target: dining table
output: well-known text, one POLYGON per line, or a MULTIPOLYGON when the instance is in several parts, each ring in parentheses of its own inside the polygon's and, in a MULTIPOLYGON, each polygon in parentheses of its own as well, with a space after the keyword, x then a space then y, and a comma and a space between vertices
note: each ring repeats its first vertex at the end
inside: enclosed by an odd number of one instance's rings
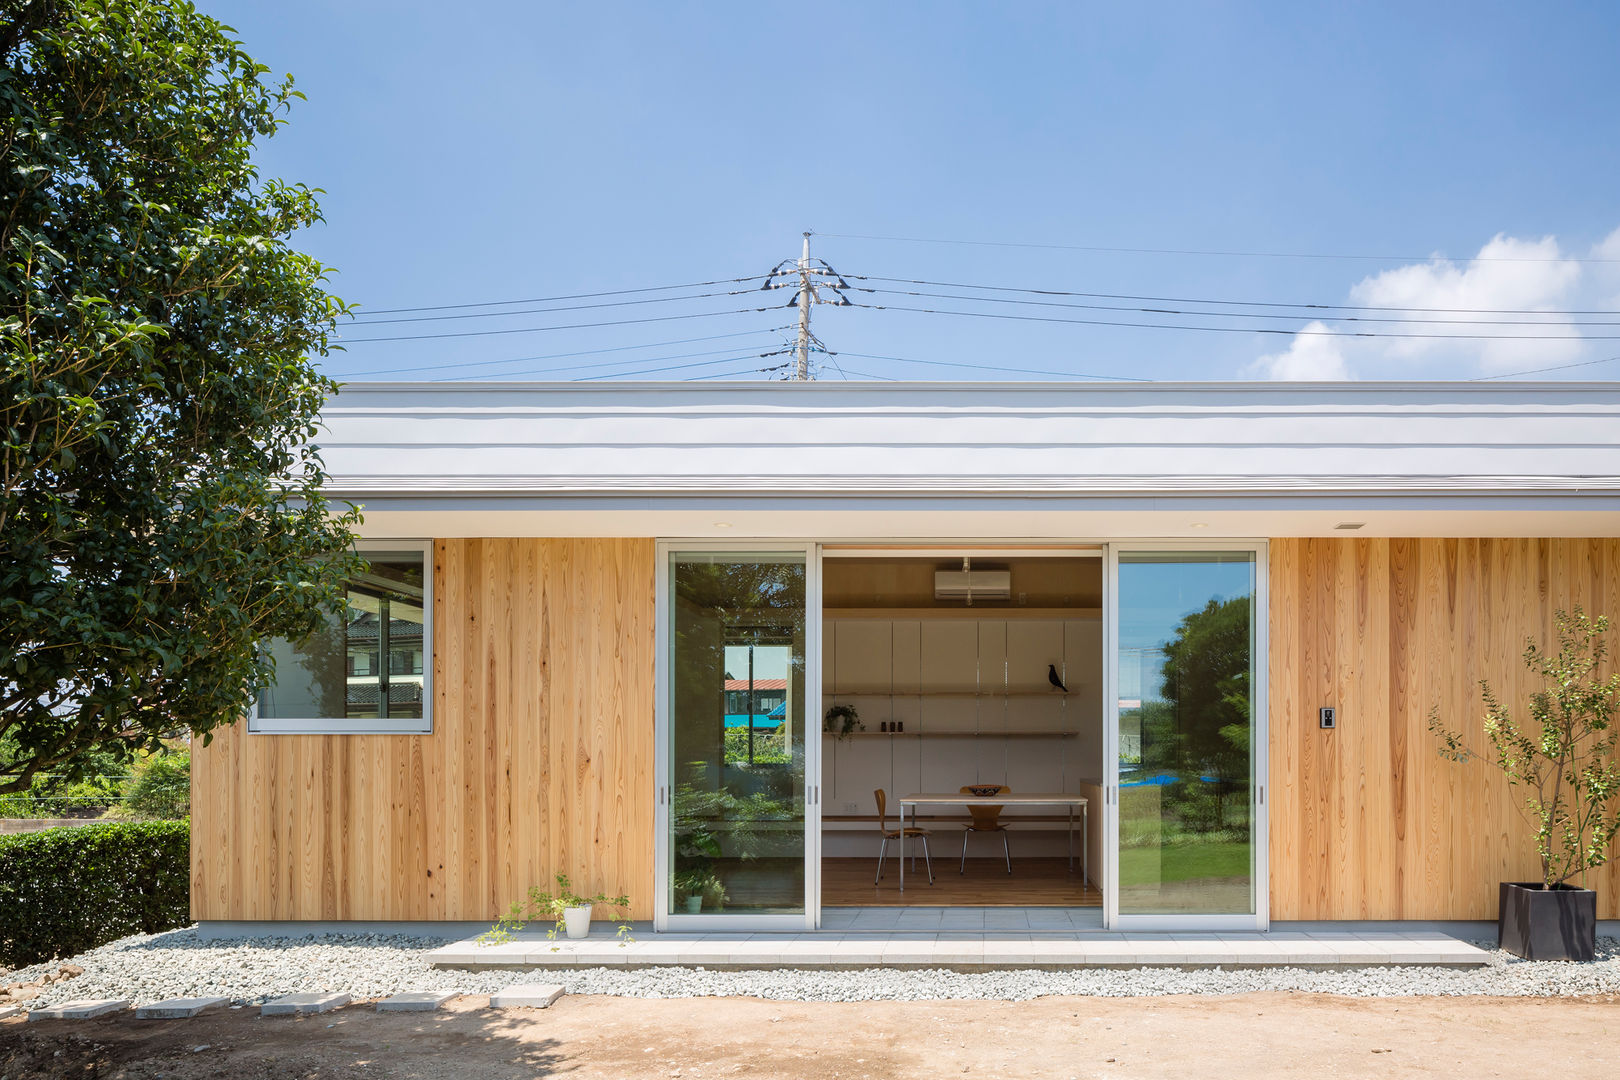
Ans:
POLYGON ((1074 867, 1074 817, 1076 808, 1080 811, 1082 827, 1081 862, 1083 882, 1089 884, 1089 856, 1087 839, 1088 799, 1082 795, 1059 792, 1040 792, 1034 793, 1006 792, 985 796, 978 796, 959 791, 913 793, 898 799, 900 834, 900 865, 899 890, 905 890, 905 837, 907 807, 911 808, 914 824, 918 806, 967 806, 982 805, 1003 807, 1010 806, 1062 806, 1068 809, 1068 857, 1070 872, 1074 867))

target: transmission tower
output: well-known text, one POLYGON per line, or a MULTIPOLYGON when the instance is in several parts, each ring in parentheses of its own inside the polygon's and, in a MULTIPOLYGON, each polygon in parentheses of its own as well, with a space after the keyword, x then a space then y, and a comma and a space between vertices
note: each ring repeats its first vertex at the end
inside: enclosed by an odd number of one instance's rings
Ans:
POLYGON ((852 305, 840 290, 852 288, 841 275, 823 260, 813 259, 810 254, 810 231, 803 234, 802 254, 797 261, 782 260, 766 276, 761 289, 793 289, 795 293, 785 306, 796 306, 798 310, 797 339, 792 349, 778 350, 776 354, 792 352, 790 380, 795 381, 809 381, 815 378, 810 361, 811 352, 830 352, 812 332, 810 326, 812 304, 852 305))

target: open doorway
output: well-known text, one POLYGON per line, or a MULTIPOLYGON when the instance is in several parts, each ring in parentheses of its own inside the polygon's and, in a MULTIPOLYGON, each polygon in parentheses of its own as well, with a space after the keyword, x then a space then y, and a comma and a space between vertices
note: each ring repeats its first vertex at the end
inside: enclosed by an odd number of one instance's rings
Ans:
POLYGON ((1015 549, 844 551, 828 548, 822 566, 821 907, 1102 907, 1104 716, 1103 563, 1100 549, 1026 552, 1015 549), (903 891, 897 831, 903 809, 908 829, 903 891))

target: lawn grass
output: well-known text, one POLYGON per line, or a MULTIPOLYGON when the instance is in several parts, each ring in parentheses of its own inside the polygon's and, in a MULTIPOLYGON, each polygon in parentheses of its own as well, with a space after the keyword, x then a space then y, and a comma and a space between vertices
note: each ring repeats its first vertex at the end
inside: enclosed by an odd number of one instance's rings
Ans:
POLYGON ((1182 843, 1162 847, 1131 847, 1121 849, 1119 855, 1119 874, 1122 883, 1139 884, 1213 878, 1244 878, 1251 873, 1250 844, 1224 841, 1205 843, 1182 843))

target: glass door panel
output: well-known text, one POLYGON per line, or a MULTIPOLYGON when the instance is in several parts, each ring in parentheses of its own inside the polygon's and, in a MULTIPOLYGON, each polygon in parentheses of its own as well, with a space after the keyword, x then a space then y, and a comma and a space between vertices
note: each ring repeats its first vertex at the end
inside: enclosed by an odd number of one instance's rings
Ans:
POLYGON ((1121 916, 1250 915, 1256 914, 1256 862, 1254 818, 1256 652, 1257 555, 1252 551, 1121 551, 1117 555, 1117 646, 1114 684, 1117 690, 1117 911, 1121 916))
POLYGON ((667 910, 673 915, 792 915, 806 912, 806 755, 807 559, 805 553, 673 552, 669 564, 669 784, 667 910))

